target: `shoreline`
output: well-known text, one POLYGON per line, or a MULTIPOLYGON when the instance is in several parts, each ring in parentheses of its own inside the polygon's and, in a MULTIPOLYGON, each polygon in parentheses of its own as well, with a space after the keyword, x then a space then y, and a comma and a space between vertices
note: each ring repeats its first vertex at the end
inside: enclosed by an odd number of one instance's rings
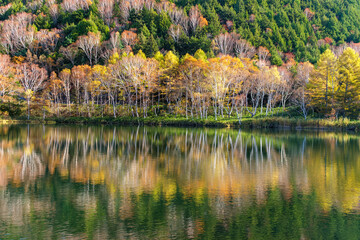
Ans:
POLYGON ((344 119, 335 120, 321 119, 302 119, 278 117, 256 118, 243 118, 240 125, 236 118, 228 119, 221 119, 217 120, 213 119, 199 119, 179 117, 151 117, 145 118, 123 117, 114 118, 112 117, 97 117, 93 118, 83 117, 69 117, 67 118, 61 118, 35 119, 26 120, 20 119, 16 119, 0 120, 0 124, 49 124, 53 125, 60 124, 77 124, 81 125, 85 124, 90 125, 96 124, 107 125, 132 126, 162 126, 185 127, 202 127, 225 128, 261 129, 280 129, 303 130, 307 129, 337 131, 345 131, 360 132, 360 121, 344 119))

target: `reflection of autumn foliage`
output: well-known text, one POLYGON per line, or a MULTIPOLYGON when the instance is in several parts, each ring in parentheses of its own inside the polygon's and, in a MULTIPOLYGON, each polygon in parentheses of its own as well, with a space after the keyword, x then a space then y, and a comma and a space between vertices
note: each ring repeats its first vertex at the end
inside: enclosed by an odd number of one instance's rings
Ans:
MULTIPOLYGON (((108 226, 116 219, 117 239, 127 238, 128 234, 134 235, 134 240, 150 235, 158 239, 176 236, 183 238, 199 238, 215 227, 209 219, 217 221, 216 225, 230 231, 237 218, 244 218, 244 225, 239 225, 254 235, 260 230, 250 229, 249 217, 256 220, 259 229, 273 223, 279 216, 282 220, 296 218, 306 219, 309 213, 312 220, 319 211, 332 215, 331 209, 339 209, 343 212, 357 211, 360 192, 357 172, 359 168, 357 152, 360 137, 345 134, 327 133, 261 133, 224 129, 133 128, 111 127, 66 127, 32 126, 28 128, 19 126, 2 126, 0 132, 0 220, 15 226, 31 226, 39 229, 38 223, 44 219, 43 232, 47 237, 55 233, 64 234, 70 232, 74 238, 90 238, 95 235, 105 239, 112 233, 108 226), (86 227, 79 229, 67 222, 76 219, 86 227), (66 230, 51 224, 59 222, 66 224, 66 230), (40 220, 32 222, 35 218, 40 220)), ((308 229, 306 222, 300 228, 308 229)))
MULTIPOLYGON (((45 165, 44 165, 40 155, 34 150, 34 145, 29 143, 29 139, 25 138, 26 142, 21 147, 17 145, 17 141, 0 141, 0 172, 2 173, 0 177, 0 187, 3 187, 7 185, 9 178, 14 184, 28 183, 35 180, 38 176, 42 176, 45 171, 45 165)), ((6 131, 2 131, 3 133, 6 131)))
MULTIPOLYGON (((222 204, 232 198, 240 198, 245 199, 254 196, 261 202, 266 199, 266 192, 269 188, 281 188, 285 198, 291 198, 293 182, 302 191, 308 192, 313 188, 326 211, 334 204, 346 209, 357 207, 357 202, 360 191, 356 179, 357 159, 355 155, 347 154, 346 164, 337 162, 344 153, 339 150, 337 145, 341 144, 345 147, 350 147, 357 139, 351 136, 338 136, 328 133, 300 137, 292 144, 287 139, 291 137, 285 134, 275 138, 271 135, 259 135, 227 130, 185 130, 171 129, 167 130, 142 128, 65 128, 47 127, 43 129, 33 127, 30 132, 28 141, 32 144, 26 144, 27 137, 14 140, 1 140, 1 180, 1 186, 6 186, 8 178, 15 183, 26 182, 44 174, 45 169, 44 160, 51 174, 58 172, 64 177, 69 177, 76 182, 93 185, 105 184, 112 193, 120 191, 125 197, 132 193, 152 193, 154 197, 163 192, 167 200, 171 200, 177 191, 177 186, 181 186, 182 194, 201 202, 204 194, 215 195, 222 204), (323 147, 318 151, 309 146, 315 142, 323 147), (39 140, 42 131, 44 131, 44 137, 39 140), (19 145, 19 141, 26 141, 19 145)), ((27 136, 26 131, 20 127, 20 135, 27 136)), ((9 129, 3 128, 1 134, 8 134, 9 129)), ((124 199, 124 203, 132 201, 124 199)), ((131 210, 123 210, 130 214, 131 210)), ((122 209, 129 209, 125 205, 122 209)))

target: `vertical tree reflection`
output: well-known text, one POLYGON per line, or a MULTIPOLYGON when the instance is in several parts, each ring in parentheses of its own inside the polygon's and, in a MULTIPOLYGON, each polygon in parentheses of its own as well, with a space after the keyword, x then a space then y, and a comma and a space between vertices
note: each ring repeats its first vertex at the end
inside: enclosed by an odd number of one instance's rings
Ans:
POLYGON ((33 126, 14 126, 0 128, 0 205, 0 232, 10 232, 12 238, 25 236, 61 238, 65 237, 154 239, 183 238, 227 238, 278 239, 321 238, 330 234, 333 238, 350 237, 346 234, 339 236, 346 230, 350 235, 358 231, 358 206, 360 193, 359 160, 358 150, 360 143, 358 136, 332 133, 295 133, 291 132, 265 133, 223 129, 194 129, 127 127, 33 126), (324 222, 335 223, 349 223, 325 229, 324 222))

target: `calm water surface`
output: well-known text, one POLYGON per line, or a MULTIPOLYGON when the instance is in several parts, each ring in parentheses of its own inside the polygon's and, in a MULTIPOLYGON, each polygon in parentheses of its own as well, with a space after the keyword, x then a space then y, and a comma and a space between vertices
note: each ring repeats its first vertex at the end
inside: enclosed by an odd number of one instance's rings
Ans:
POLYGON ((35 125, 0 126, 0 239, 360 239, 360 136, 350 134, 319 132, 257 132, 222 129, 205 129, 87 126, 45 126, 35 125))

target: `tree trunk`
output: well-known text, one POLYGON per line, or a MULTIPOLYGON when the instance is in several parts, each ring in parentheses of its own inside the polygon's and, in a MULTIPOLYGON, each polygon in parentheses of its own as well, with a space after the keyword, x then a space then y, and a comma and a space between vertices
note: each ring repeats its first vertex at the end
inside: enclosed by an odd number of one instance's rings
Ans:
POLYGON ((27 102, 27 118, 29 121, 30 115, 30 100, 28 97, 27 102))
POLYGON ((115 99, 113 99, 113 113, 115 119, 116 117, 116 106, 115 99))

